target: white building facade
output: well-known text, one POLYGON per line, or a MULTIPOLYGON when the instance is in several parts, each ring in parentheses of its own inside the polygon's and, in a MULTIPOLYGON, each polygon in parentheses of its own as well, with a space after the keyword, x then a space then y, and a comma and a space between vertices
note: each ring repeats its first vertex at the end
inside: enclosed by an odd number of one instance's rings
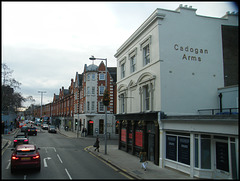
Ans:
MULTIPOLYGON (((117 59, 117 112, 116 119, 120 121, 120 125, 119 148, 136 155, 143 150, 147 151, 148 155, 148 159, 161 167, 171 167, 189 174, 193 177, 206 178, 238 178, 238 161, 234 162, 234 159, 238 159, 238 119, 234 115, 227 117, 199 117, 199 110, 204 109, 214 109, 219 108, 219 88, 225 87, 225 78, 223 35, 223 26, 238 27, 238 14, 234 13, 228 13, 221 18, 215 18, 196 15, 196 9, 189 7, 180 5, 175 11, 160 9, 156 9, 150 16, 126 41, 117 51, 115 55, 117 59), (226 159, 221 161, 228 163, 228 168, 225 168, 217 159, 220 153, 225 155, 226 159), (216 130, 213 131, 214 125, 218 125, 216 130), (209 162, 203 161, 210 158, 209 162), (221 147, 222 153, 218 151, 221 147), (166 116, 162 115, 162 111, 166 116), (172 143, 173 147, 169 147, 172 143), (187 149, 180 149, 184 147, 187 149)), ((234 94, 236 101, 238 95, 234 94)), ((235 109, 238 113, 238 105, 235 109)))

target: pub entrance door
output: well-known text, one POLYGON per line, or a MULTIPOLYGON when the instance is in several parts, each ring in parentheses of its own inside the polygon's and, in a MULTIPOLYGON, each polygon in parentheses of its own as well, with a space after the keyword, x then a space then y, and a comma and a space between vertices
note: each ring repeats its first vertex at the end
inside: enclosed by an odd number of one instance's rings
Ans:
POLYGON ((155 155, 155 143, 154 145, 155 139, 155 135, 153 134, 148 134, 148 159, 149 161, 153 161, 154 163, 155 155))

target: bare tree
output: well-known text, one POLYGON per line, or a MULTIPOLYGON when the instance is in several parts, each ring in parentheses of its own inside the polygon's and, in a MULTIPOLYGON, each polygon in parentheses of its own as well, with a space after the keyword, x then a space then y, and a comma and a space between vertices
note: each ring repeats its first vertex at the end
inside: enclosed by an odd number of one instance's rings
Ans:
POLYGON ((2 65, 2 84, 1 88, 2 98, 2 106, 1 111, 8 113, 9 111, 13 111, 17 110, 18 107, 21 107, 22 103, 22 102, 26 100, 20 93, 14 91, 14 89, 19 88, 20 90, 20 87, 21 83, 17 81, 13 78, 11 78, 13 71, 14 70, 10 70, 10 69, 4 62, 2 65))

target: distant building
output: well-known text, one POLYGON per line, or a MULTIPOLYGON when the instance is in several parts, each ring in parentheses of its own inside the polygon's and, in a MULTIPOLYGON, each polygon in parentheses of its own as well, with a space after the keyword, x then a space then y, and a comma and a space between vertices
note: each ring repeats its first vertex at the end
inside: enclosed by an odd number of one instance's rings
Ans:
MULTIPOLYGON (((80 128, 81 132, 83 128, 87 128, 87 134, 95 136, 98 135, 104 135, 105 131, 104 130, 105 109, 102 101, 103 97, 103 93, 105 89, 105 66, 102 61, 99 66, 92 64, 88 66, 85 64, 84 68, 84 72, 80 75, 76 73, 75 82, 75 91, 74 96, 75 104, 74 113, 75 125, 75 130, 77 130, 77 125, 79 120, 80 128)), ((110 94, 110 104, 107 110, 108 115, 107 116, 107 130, 108 134, 112 137, 116 137, 116 123, 114 114, 116 113, 116 67, 107 67, 108 73, 108 90, 110 94)))
POLYGON ((238 137, 238 32, 238 13, 227 13, 221 18, 216 18, 197 15, 195 8, 180 5, 175 11, 162 9, 156 9, 130 37, 120 46, 115 55, 117 59, 117 113, 116 118, 119 122, 119 148, 137 156, 141 150, 146 150, 149 160, 162 167, 170 167, 186 173, 192 177, 205 178, 239 178, 238 137), (227 86, 233 86, 233 93, 227 95, 227 86), (225 96, 234 101, 225 106, 227 101, 225 96), (234 108, 224 110, 221 108, 234 108))

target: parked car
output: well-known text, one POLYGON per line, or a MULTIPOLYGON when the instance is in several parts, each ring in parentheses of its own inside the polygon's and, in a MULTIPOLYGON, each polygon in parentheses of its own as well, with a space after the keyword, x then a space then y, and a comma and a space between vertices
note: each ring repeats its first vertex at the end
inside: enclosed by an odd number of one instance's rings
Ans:
POLYGON ((13 141, 14 147, 19 144, 28 144, 29 142, 29 140, 28 135, 27 137, 25 133, 19 133, 19 134, 15 136, 13 141))
POLYGON ((37 128, 35 127, 29 127, 27 131, 28 136, 29 135, 33 135, 37 136, 37 128))
POLYGON ((42 127, 42 129, 48 130, 48 124, 43 124, 42 127))
POLYGON ((40 171, 41 167, 41 161, 39 151, 37 151, 41 148, 36 148, 36 146, 31 144, 22 144, 24 145, 19 145, 14 149, 12 149, 13 152, 11 156, 11 173, 14 173, 16 169, 27 168, 34 168, 40 171))
POLYGON ((48 132, 51 133, 49 132, 53 133, 57 133, 56 128, 54 125, 49 125, 48 132))
POLYGON ((28 126, 22 126, 21 128, 21 132, 26 132, 26 131, 28 128, 28 126))

